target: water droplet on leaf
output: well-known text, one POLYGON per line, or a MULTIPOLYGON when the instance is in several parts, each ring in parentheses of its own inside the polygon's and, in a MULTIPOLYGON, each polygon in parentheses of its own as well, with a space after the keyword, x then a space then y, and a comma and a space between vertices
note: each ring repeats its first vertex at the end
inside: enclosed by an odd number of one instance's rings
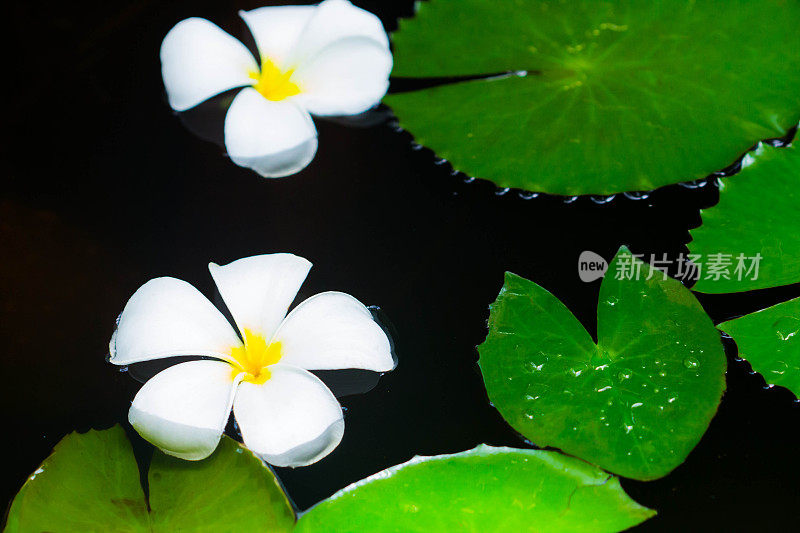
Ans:
POLYGON ((776 361, 773 366, 773 367, 770 371, 770 373, 778 375, 783 375, 789 368, 788 364, 783 361, 776 361))
POLYGON ((779 338, 783 341, 788 341, 796 336, 800 330, 800 320, 793 317, 783 317, 775 322, 773 325, 779 338))

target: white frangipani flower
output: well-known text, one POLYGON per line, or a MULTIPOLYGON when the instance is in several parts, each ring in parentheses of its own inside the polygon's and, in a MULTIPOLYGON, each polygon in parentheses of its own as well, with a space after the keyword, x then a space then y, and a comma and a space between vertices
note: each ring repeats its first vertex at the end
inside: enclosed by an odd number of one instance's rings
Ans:
POLYGON ((326 0, 317 5, 265 7, 240 13, 254 37, 260 56, 260 66, 242 43, 209 21, 201 18, 189 18, 178 23, 165 37, 160 52, 163 78, 170 106, 177 111, 185 111, 216 95, 231 89, 243 87, 234 99, 226 115, 224 129, 226 150, 234 163, 254 170, 265 177, 279 177, 296 173, 310 163, 317 149, 317 133, 310 115, 335 116, 359 114, 378 104, 387 91, 392 58, 386 33, 378 17, 343 0, 326 0))
POLYGON ((246 446, 267 462, 279 466, 302 466, 314 463, 332 451, 343 437, 344 425, 341 407, 331 391, 308 370, 363 369, 386 373, 395 367, 388 337, 367 308, 352 296, 339 292, 324 292, 307 299, 285 315, 312 265, 306 259, 290 254, 269 254, 240 259, 224 266, 209 264, 209 270, 244 342, 219 310, 193 286, 176 278, 164 277, 151 280, 138 289, 125 306, 110 344, 110 363, 123 365, 175 356, 206 356, 215 358, 179 363, 162 371, 146 382, 134 398, 129 413, 129 422, 147 440, 171 456, 197 461, 208 456, 216 449, 232 409, 246 446))

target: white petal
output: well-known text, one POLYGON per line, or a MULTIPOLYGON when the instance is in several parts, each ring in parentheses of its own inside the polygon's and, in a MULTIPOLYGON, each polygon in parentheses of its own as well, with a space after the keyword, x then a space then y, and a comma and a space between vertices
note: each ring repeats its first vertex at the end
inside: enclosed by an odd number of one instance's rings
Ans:
POLYGON ((389 77, 392 67, 392 56, 388 49, 370 39, 362 37, 352 37, 335 41, 306 62, 297 70, 293 77, 302 89, 296 100, 311 113, 319 116, 332 115, 349 115, 361 113, 377 105, 386 93, 389 86, 389 77))
POLYGON ((301 67, 305 61, 319 53, 323 48, 340 39, 354 37, 361 37, 372 40, 377 44, 388 50, 389 44, 387 35, 379 18, 367 11, 354 6, 348 0, 325 0, 319 5, 298 39, 293 51, 289 65, 293 67, 301 67))
POLYGON ((265 177, 280 177, 293 174, 301 170, 311 162, 317 150, 317 133, 310 115, 291 100, 269 101, 253 88, 245 88, 234 99, 225 117, 224 132, 226 149, 232 161, 240 166, 250 168, 265 177))
POLYGON ((111 363, 123 365, 160 358, 185 355, 199 355, 228 358, 232 347, 240 345, 241 341, 223 315, 192 285, 174 278, 163 277, 150 280, 137 290, 127 303, 119 319, 117 330, 112 337, 109 347, 111 363))
POLYGON ((352 296, 339 292, 325 292, 309 298, 295 308, 285 319, 273 340, 281 342, 282 362, 309 370, 364 369, 380 372, 391 371, 395 366, 388 337, 365 306, 352 296))
POLYGON ((278 466, 304 466, 314 463, 329 454, 340 443, 344 430, 344 423, 340 405, 333 395, 319 379, 307 371, 282 364, 269 366, 271 377, 261 385, 245 382, 241 383, 235 397, 233 409, 246 446, 268 463, 278 466))
POLYGON ((309 261, 301 257, 286 253, 276 253, 249 257, 237 260, 223 266, 211 263, 209 269, 221 295, 243 335, 245 329, 261 335, 268 340, 273 336, 312 266, 309 261))
POLYGON ((182 363, 166 369, 144 384, 134 399, 129 412, 129 421, 140 435, 166 453, 186 460, 200 460, 210 455, 216 447, 227 422, 238 380, 234 378, 232 365, 218 361, 202 360, 182 363))
POLYGON ((163 78, 170 106, 177 111, 183 111, 192 107, 213 96, 230 89, 253 84, 250 74, 258 71, 258 65, 250 52, 243 44, 214 24, 202 18, 190 18, 180 22, 169 31, 162 43, 160 52, 163 78))
POLYGON ((263 58, 268 58, 279 67, 288 69, 287 61, 301 33, 317 8, 316 6, 270 6, 239 12, 253 35, 259 52, 263 58))

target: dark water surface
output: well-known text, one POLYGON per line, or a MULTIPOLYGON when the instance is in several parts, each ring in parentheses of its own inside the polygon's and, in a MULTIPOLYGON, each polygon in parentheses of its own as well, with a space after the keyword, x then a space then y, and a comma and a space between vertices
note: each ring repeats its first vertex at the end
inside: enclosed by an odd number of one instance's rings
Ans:
MULTIPOLYGON (((505 269, 537 281, 564 301, 592 333, 599 282, 584 284, 576 276, 578 254, 588 248, 608 258, 624 243, 636 253, 668 253, 675 258, 689 239, 687 229, 699 223, 699 208, 717 201, 714 187, 663 189, 640 201, 619 197, 602 206, 582 197, 570 205, 553 196, 522 200, 513 191, 501 196, 487 182, 466 183, 426 150, 412 150, 409 136, 384 125, 360 129, 318 120, 319 152, 311 165, 297 176, 268 181, 227 161, 219 147, 192 136, 165 104, 157 55, 161 39, 174 23, 188 16, 205 16, 240 37, 244 29, 234 14, 264 2, 185 1, 124 3, 47 1, 12 5, 9 26, 17 46, 10 51, 13 96, 6 100, 6 162, 0 201, 0 384, 5 450, 1 498, 5 503, 65 433, 122 422, 139 383, 104 361, 115 318, 131 294, 148 279, 166 274, 187 280, 211 297, 213 286, 206 266, 260 253, 287 251, 309 258, 315 265, 298 299, 326 290, 341 290, 382 308, 395 327, 399 366, 366 395, 343 398, 347 425, 343 443, 328 457, 312 467, 277 472, 301 510, 352 482, 415 455, 458 452, 480 444, 526 446, 487 402, 474 349, 485 337, 488 306, 500 288, 505 269)), ((706 435, 684 464, 663 480, 646 483, 623 481, 630 496, 660 513, 641 530, 736 530, 797 527, 800 506, 798 437, 800 406, 784 388, 763 389, 763 379, 734 359, 735 347, 729 342, 728 392, 706 435)), ((754 294, 700 297, 715 323, 800 294, 796 286, 754 294)), ((398 15, 410 15, 413 2, 355 2, 379 14, 391 30, 398 15)))

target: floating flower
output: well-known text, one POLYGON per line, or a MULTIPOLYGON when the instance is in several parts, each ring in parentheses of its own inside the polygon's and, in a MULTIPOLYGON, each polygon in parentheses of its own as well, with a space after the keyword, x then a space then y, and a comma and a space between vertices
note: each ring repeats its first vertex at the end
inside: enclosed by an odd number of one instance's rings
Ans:
POLYGON ((352 296, 339 292, 323 292, 306 300, 285 315, 312 265, 305 259, 289 254, 268 254, 241 259, 224 266, 209 264, 209 270, 238 330, 239 336, 222 313, 192 285, 174 278, 164 277, 151 280, 138 289, 125 306, 110 344, 110 363, 125 365, 168 357, 194 355, 215 358, 179 363, 162 371, 146 382, 133 400, 129 413, 129 422, 147 440, 167 453, 183 459, 200 460, 210 455, 218 445, 232 409, 246 446, 267 462, 279 466, 302 466, 314 463, 332 451, 342 439, 344 424, 341 407, 331 391, 308 370, 364 369, 382 373, 395 368, 389 340, 368 309, 352 296))
POLYGON ((354 6, 348 0, 326 0, 318 5, 265 7, 240 13, 254 37, 260 56, 260 66, 244 45, 209 21, 201 18, 189 18, 178 23, 166 36, 161 47, 162 74, 170 106, 177 111, 185 111, 224 91, 244 87, 234 98, 225 118, 224 133, 226 150, 234 163, 254 170, 265 177, 279 177, 296 173, 310 163, 317 149, 317 133, 310 115, 335 116, 359 114, 376 105, 386 93, 392 62, 387 36, 379 19, 372 14, 354 6))

